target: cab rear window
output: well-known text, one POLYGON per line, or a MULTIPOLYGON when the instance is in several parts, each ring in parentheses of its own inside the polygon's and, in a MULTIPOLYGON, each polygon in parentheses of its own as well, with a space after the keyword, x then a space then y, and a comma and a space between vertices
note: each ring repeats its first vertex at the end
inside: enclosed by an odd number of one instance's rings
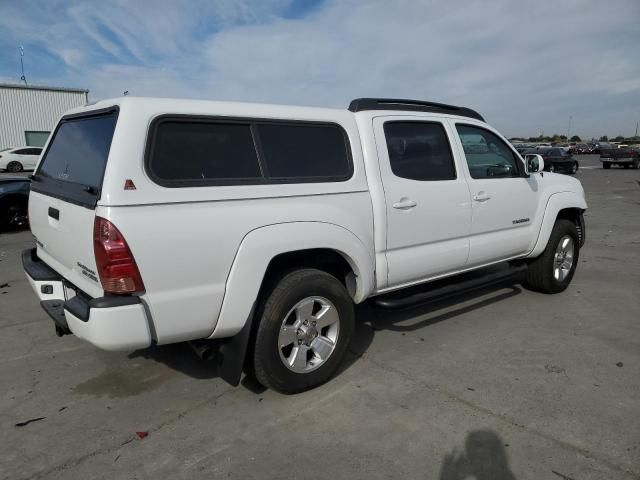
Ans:
POLYGON ((63 118, 59 124, 36 172, 34 178, 33 189, 69 201, 89 206, 94 205, 99 194, 117 119, 117 110, 112 110, 104 113, 86 115, 63 118))

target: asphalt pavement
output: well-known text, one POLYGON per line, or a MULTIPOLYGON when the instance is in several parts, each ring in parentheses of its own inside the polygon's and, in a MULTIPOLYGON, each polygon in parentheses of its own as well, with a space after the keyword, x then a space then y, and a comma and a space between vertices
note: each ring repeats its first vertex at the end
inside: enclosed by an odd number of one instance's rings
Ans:
POLYGON ((235 388, 225 383, 184 344, 117 353, 103 352, 72 336, 56 337, 52 323, 41 309, 22 272, 19 253, 34 243, 29 231, 0 233, 0 479, 267 478, 433 479, 524 480, 640 479, 640 170, 601 169, 596 157, 583 157, 577 177, 583 182, 590 207, 586 217, 587 239, 573 283, 565 293, 549 296, 527 291, 520 286, 485 290, 432 305, 391 313, 364 304, 357 309, 358 326, 347 362, 338 377, 320 388, 293 397, 263 390, 250 380, 235 388))

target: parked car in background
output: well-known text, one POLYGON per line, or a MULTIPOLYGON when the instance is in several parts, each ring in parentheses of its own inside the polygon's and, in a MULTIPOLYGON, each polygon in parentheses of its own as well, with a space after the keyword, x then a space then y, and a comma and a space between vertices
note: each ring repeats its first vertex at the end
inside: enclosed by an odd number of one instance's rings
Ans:
POLYGON ((587 144, 585 143, 578 143, 570 148, 569 153, 574 154, 587 154, 591 153, 592 148, 587 144))
POLYGON ((514 148, 522 155, 525 151, 529 150, 534 147, 533 145, 529 144, 513 144, 514 148))
POLYGON ((640 154, 638 149, 630 148, 609 148, 600 150, 600 160, 604 169, 609 169, 613 165, 619 165, 625 168, 632 168, 636 169, 640 168, 640 154))
POLYGON ((28 224, 28 213, 27 211, 30 188, 30 181, 28 177, 8 176, 0 176, 0 232, 12 228, 26 227, 28 224))
POLYGON ((545 166, 545 170, 552 172, 575 174, 580 166, 571 154, 562 148, 556 147, 539 147, 537 148, 526 151, 525 154, 540 154, 544 160, 545 166))
POLYGON ((592 153, 596 154, 600 154, 602 150, 613 149, 617 148, 615 145, 607 142, 601 142, 594 144, 592 151, 592 153))
POLYGON ((19 148, 6 148, 0 151, 0 171, 19 172, 26 170, 34 170, 37 163, 42 152, 42 148, 36 147, 21 147, 19 148))

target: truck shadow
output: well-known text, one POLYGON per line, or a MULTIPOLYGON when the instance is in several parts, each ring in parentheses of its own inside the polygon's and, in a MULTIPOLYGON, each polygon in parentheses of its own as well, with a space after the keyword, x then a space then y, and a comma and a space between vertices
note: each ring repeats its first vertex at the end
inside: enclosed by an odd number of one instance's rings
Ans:
POLYGON ((422 330, 427 330, 430 326, 450 319, 506 300, 522 293, 522 288, 516 285, 490 286, 437 301, 400 310, 393 310, 380 308, 369 302, 356 306, 356 329, 349 350, 348 358, 343 362, 338 374, 342 373, 357 361, 366 352, 373 341, 377 331, 388 331, 401 333, 414 332, 422 330), (450 308, 460 304, 465 304, 455 308, 450 308), (476 300, 473 304, 467 303, 476 300))
POLYGON ((462 449, 455 448, 444 457, 439 476, 439 480, 461 480, 472 478, 479 480, 515 480, 515 477, 509 465, 506 449, 507 445, 495 431, 484 429, 469 432, 462 449))
MULTIPOLYGON (((432 303, 400 310, 381 309, 369 302, 356 306, 356 327, 348 353, 337 374, 343 373, 365 353, 373 342, 376 332, 383 330, 401 333, 428 329, 429 326, 490 305, 520 294, 522 290, 516 286, 511 286, 505 291, 505 286, 493 286, 462 294, 432 303), (451 307, 461 303, 466 305, 451 310, 451 307), (468 305, 468 302, 481 297, 479 301, 468 305), (438 312, 444 310, 443 314, 438 312)), ((161 363, 172 369, 198 380, 213 379, 219 376, 215 361, 211 360, 207 361, 199 359, 187 342, 161 346, 154 346, 132 352, 127 356, 131 359, 142 358, 161 363)), ((242 379, 242 386, 255 393, 260 393, 265 390, 249 374, 242 379)))

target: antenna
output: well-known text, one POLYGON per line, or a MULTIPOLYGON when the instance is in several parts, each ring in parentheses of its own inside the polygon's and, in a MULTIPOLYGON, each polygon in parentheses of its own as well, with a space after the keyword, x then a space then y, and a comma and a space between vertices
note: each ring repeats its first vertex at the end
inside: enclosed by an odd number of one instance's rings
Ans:
POLYGON ((25 74, 24 69, 24 64, 23 60, 24 54, 24 49, 22 43, 20 46, 20 56, 21 70, 22 76, 21 74, 20 80, 24 82, 25 86, 28 85, 25 74))

